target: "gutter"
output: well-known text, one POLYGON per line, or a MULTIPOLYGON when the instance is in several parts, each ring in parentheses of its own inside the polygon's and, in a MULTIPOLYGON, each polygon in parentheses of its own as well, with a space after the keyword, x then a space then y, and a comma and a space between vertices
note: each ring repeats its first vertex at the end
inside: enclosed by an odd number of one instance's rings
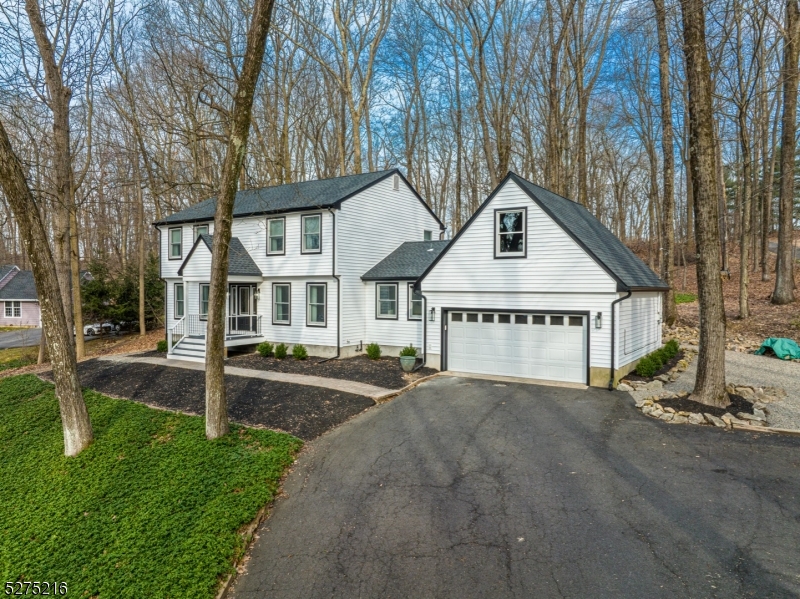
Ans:
POLYGON ((423 355, 421 364, 413 368, 411 372, 415 372, 421 368, 425 367, 427 359, 427 297, 421 293, 421 288, 419 288, 420 294, 423 299, 423 311, 422 315, 423 333, 423 341, 422 345, 423 355))
POLYGON ((614 379, 615 357, 615 305, 632 296, 632 291, 628 290, 626 295, 613 301, 611 304, 611 366, 610 377, 608 385, 608 390, 611 391, 614 389, 614 379))
POLYGON ((337 283, 337 335, 336 356, 322 360, 318 363, 320 364, 331 360, 340 358, 341 348, 340 340, 341 330, 341 277, 335 273, 336 269, 336 225, 335 212, 330 208, 326 208, 332 214, 332 277, 336 279, 337 283))

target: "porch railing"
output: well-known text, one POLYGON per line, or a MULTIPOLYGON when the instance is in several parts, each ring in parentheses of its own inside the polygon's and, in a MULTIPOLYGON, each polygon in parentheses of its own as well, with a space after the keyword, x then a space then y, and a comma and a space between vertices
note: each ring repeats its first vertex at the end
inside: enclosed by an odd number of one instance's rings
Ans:
POLYGON ((226 318, 226 335, 231 336, 261 336, 261 315, 228 315, 226 318))
POLYGON ((187 336, 192 337, 206 337, 207 321, 204 317, 202 320, 199 314, 188 314, 187 336))
POLYGON ((186 318, 184 317, 167 330, 168 353, 172 353, 173 348, 182 340, 185 335, 186 329, 186 318))

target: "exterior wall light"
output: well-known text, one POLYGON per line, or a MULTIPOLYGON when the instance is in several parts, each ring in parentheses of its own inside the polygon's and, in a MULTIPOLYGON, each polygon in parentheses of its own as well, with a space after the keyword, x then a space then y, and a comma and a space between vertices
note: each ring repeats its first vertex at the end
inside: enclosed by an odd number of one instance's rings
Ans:
POLYGON ((602 327, 602 312, 597 312, 595 318, 595 328, 597 329, 601 329, 602 327))
POLYGON ((435 317, 436 311, 435 307, 431 307, 429 311, 429 320, 430 322, 434 322, 435 321, 435 317))

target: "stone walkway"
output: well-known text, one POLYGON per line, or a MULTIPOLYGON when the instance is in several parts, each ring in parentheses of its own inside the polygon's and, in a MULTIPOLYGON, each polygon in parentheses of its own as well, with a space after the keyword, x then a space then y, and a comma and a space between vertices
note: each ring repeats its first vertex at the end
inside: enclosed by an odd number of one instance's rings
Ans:
MULTIPOLYGON (((732 351, 726 351, 726 382, 735 386, 774 387, 785 389, 787 397, 777 398, 767 406, 769 427, 800 430, 800 364, 771 357, 732 351)), ((689 393, 693 390, 696 376, 697 362, 696 356, 684 372, 682 372, 676 381, 665 384, 663 390, 679 394, 689 393)), ((634 391, 630 394, 637 400, 654 395, 654 391, 634 391)))
MULTIPOLYGON (((397 391, 359 382, 341 379, 257 370, 225 366, 225 373, 229 375, 318 387, 369 397, 376 401, 397 393, 397 391)), ((152 357, 138 357, 131 355, 117 355, 98 358, 99 360, 126 363, 143 363, 187 369, 192 370, 205 371, 204 363, 152 357)))

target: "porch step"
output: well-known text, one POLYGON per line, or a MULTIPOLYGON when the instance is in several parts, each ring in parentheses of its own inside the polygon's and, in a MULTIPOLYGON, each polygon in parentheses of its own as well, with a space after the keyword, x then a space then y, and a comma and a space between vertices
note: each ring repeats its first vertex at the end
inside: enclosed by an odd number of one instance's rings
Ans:
POLYGON ((206 344, 204 338, 198 338, 184 337, 172 350, 168 355, 167 358, 186 360, 191 361, 204 362, 206 351, 206 344))

